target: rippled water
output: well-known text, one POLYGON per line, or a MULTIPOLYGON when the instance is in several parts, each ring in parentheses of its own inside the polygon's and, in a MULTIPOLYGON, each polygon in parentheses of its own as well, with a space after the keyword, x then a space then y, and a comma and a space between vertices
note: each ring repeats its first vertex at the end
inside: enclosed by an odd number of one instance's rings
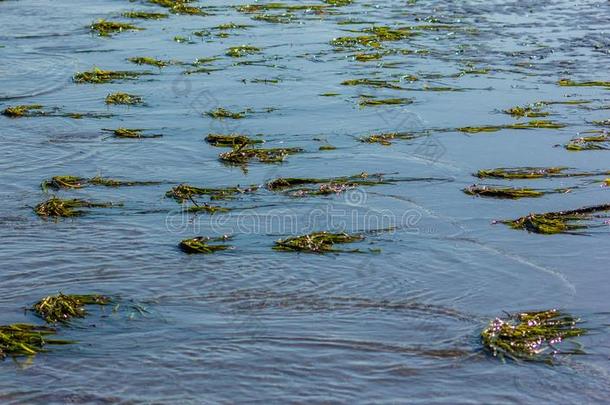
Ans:
POLYGON ((483 168, 522 166, 566 166, 584 170, 608 170, 608 151, 569 152, 559 146, 609 116, 610 94, 602 87, 558 87, 559 78, 608 81, 610 3, 606 1, 393 1, 377 2, 362 0, 324 12, 296 11, 290 23, 276 24, 254 20, 223 1, 202 2, 210 16, 173 16, 161 21, 130 21, 146 29, 103 38, 90 34, 88 24, 99 18, 122 20, 121 13, 128 10, 166 11, 147 2, 0 0, 0 106, 37 103, 71 112, 112 113, 112 118, 39 117, 12 119, 0 116, 0 264, 0 309, 3 323, 39 321, 22 309, 48 294, 97 292, 121 298, 122 309, 98 312, 60 333, 79 344, 60 347, 33 359, 1 362, 0 401, 4 403, 204 403, 245 401, 310 402, 604 402, 610 393, 608 319, 608 232, 602 228, 587 236, 531 234, 492 224, 493 220, 609 202, 608 189, 586 180, 560 179, 518 183, 551 188, 583 186, 568 194, 552 194, 539 199, 499 200, 468 197, 460 189, 477 181, 471 174, 483 168), (482 352, 478 335, 488 320, 507 312, 558 307, 583 318, 592 333, 579 339, 588 355, 560 358, 555 366, 501 362, 482 352), (205 186, 260 184, 279 176, 347 176, 363 171, 434 180, 398 182, 332 197, 297 199, 264 191, 227 203, 236 210, 226 215, 188 217, 164 193, 179 182, 205 186), (55 221, 38 219, 31 208, 48 196, 38 186, 43 179, 62 174, 162 181, 160 185, 112 189, 92 187, 59 195, 123 203, 122 208, 94 210, 81 218, 55 221), (294 254, 271 251, 274 240, 286 235, 327 229, 372 230, 388 221, 400 226, 396 231, 367 235, 365 248, 380 249, 381 253, 324 255, 294 254), (429 52, 387 55, 370 63, 354 61, 354 51, 337 51, 328 42, 372 25, 415 25, 432 23, 452 25, 383 46, 429 52), (296 146, 306 150, 277 165, 250 164, 246 171, 217 161, 220 150, 202 141, 209 132, 261 134, 269 147, 296 146), (516 122, 501 110, 542 100, 591 100, 589 105, 548 105, 552 120, 568 125, 561 129, 512 130, 468 135, 447 128, 516 122), (176 248, 181 238, 233 232, 235 250, 202 256, 188 256, 176 248), (119 70, 148 70, 155 74, 133 81, 100 85, 74 84, 71 75, 94 67, 119 70), (217 56, 211 73, 184 75, 185 65, 146 69, 126 61, 136 55, 184 61, 217 56), (342 86, 341 81, 359 78, 398 80, 412 74, 421 80, 399 84, 415 91, 342 86), (429 131, 427 137, 395 141, 391 146, 358 142, 359 137, 394 131, 429 131), (163 138, 116 141, 101 129, 121 127, 148 128, 163 138), (147 104, 137 107, 105 106, 105 95, 118 90, 141 95, 147 104), (359 107, 360 95, 414 98, 408 106, 359 107), (218 121, 203 114, 217 107, 255 111, 244 119, 218 121), (191 35, 227 22, 252 25, 227 37, 191 35), (226 48, 244 44, 259 46, 263 53, 238 60, 225 56, 226 48), (473 69, 489 69, 487 74, 458 74, 473 69), (190 37, 192 43, 175 43, 174 36, 190 37), (429 91, 430 87, 449 87, 463 91, 429 91), (338 148, 330 151, 317 150, 328 142, 338 148))

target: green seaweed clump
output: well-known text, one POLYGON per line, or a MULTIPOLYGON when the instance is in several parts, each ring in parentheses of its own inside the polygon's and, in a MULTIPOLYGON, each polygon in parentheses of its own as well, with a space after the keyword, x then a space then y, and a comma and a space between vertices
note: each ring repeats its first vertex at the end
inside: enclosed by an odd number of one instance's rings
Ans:
POLYGON ((248 45, 242 45, 240 46, 232 47, 227 50, 226 55, 235 58, 239 58, 248 55, 256 54, 261 52, 260 48, 254 46, 248 45))
POLYGON ((85 307, 87 305, 107 305, 112 302, 109 297, 98 295, 66 295, 59 293, 58 295, 50 296, 43 299, 34 305, 32 309, 36 314, 48 323, 67 323, 73 318, 84 318, 87 314, 85 307))
POLYGON ((43 106, 39 104, 31 104, 29 105, 24 105, 10 106, 6 108, 2 111, 2 115, 12 118, 27 117, 40 115, 44 115, 43 109, 43 106))
POLYGON ((535 106, 527 106, 523 107, 518 106, 503 111, 506 113, 514 117, 526 117, 531 118, 540 117, 544 117, 549 115, 549 113, 541 111, 535 106))
POLYGON ((298 252, 317 253, 321 254, 335 252, 335 253, 344 252, 359 252, 356 250, 349 251, 339 250, 334 248, 334 244, 341 244, 358 242, 364 239, 363 235, 342 233, 316 232, 316 233, 279 240, 275 242, 274 250, 298 252))
POLYGON ((216 119, 222 119, 226 118, 235 119, 241 119, 245 117, 247 112, 248 111, 237 112, 233 112, 221 107, 220 107, 206 113, 206 115, 216 119))
POLYGON ((543 196, 546 193, 543 191, 525 188, 500 187, 484 185, 473 185, 463 189, 463 192, 469 195, 484 197, 507 199, 534 198, 543 196))
POLYGON ((56 190, 63 189, 77 189, 82 188, 88 185, 98 186, 113 187, 135 186, 146 185, 156 185, 161 183, 153 181, 126 181, 107 178, 104 178, 100 176, 96 176, 92 178, 83 178, 75 176, 55 176, 50 179, 42 181, 41 188, 46 191, 48 188, 56 190))
POLYGON ((564 128, 566 124, 557 123, 552 121, 544 120, 534 120, 530 122, 501 125, 490 125, 471 127, 465 127, 457 128, 458 131, 468 133, 495 132, 499 131, 503 129, 535 129, 539 128, 550 129, 557 129, 564 128))
POLYGON ((385 88, 399 90, 405 90, 399 86, 388 81, 376 79, 353 79, 347 80, 342 82, 341 85, 348 86, 365 86, 377 88, 385 88))
POLYGON ((94 23, 90 27, 92 32, 96 32, 100 36, 111 36, 112 34, 119 33, 125 31, 138 31, 143 29, 132 24, 124 23, 113 21, 109 21, 101 19, 94 23))
POLYGON ((191 15, 197 15, 204 16, 209 15, 204 10, 198 7, 189 6, 188 4, 194 0, 149 0, 149 2, 169 9, 172 13, 176 14, 191 15))
POLYGON ((604 218, 604 216, 596 214, 610 210, 610 204, 602 204, 602 205, 587 207, 574 210, 536 214, 531 214, 514 220, 500 221, 514 229, 520 229, 535 233, 547 235, 565 233, 578 233, 593 226, 584 222, 593 220, 597 218, 604 218))
POLYGON ((390 184, 395 180, 384 180, 381 174, 370 174, 363 172, 357 175, 331 178, 278 178, 268 182, 266 186, 267 189, 274 192, 278 191, 295 190, 295 188, 308 185, 333 184, 355 184, 358 186, 371 186, 381 184, 390 184))
POLYGON ((130 57, 132 58, 128 58, 128 61, 138 65, 147 65, 154 66, 160 68, 162 68, 172 64, 172 61, 166 61, 149 57, 130 57))
POLYGON ((265 141, 258 139, 252 139, 245 135, 233 135, 213 134, 209 134, 205 139, 206 142, 214 146, 221 147, 233 147, 246 144, 245 145, 261 144, 265 141))
POLYGON ((128 12, 125 12, 121 15, 126 18, 136 19, 155 20, 163 19, 168 17, 168 15, 164 13, 156 13, 140 11, 132 11, 128 12))
MULTIPOLYGON (((566 339, 580 336, 586 334, 586 330, 577 326, 580 320, 554 309, 544 311, 526 312, 511 315, 506 319, 495 318, 481 333, 481 338, 484 348, 494 356, 502 360, 506 357, 515 360, 552 362, 553 356, 562 353, 555 346, 566 339)), ((573 351, 569 354, 583 353, 578 351, 573 351)))
POLYGON ((51 197, 51 198, 37 205, 34 209, 36 214, 42 217, 74 217, 82 215, 84 213, 77 208, 106 208, 113 207, 113 203, 96 203, 79 199, 63 199, 56 197, 51 197))
POLYGON ((49 339, 48 336, 55 335, 57 330, 49 327, 29 324, 13 324, 9 325, 0 325, 0 361, 8 356, 31 356, 45 351, 44 346, 48 344, 62 345, 74 343, 70 341, 55 339, 49 339))
POLYGON ((96 84, 107 83, 119 80, 134 80, 141 75, 146 75, 151 73, 145 72, 123 71, 116 71, 102 70, 98 68, 93 68, 93 70, 86 72, 79 72, 74 75, 73 79, 75 83, 91 83, 96 84))
POLYGON ((194 202, 193 198, 197 196, 209 196, 210 200, 229 200, 234 199, 237 195, 255 192, 259 187, 254 185, 252 186, 243 188, 239 186, 234 187, 216 188, 204 188, 196 187, 185 184, 181 184, 174 187, 166 193, 166 197, 172 198, 178 202, 183 202, 189 200, 194 202))
POLYGON ((219 155, 219 159, 224 162, 234 164, 246 164, 251 160, 255 159, 262 163, 278 163, 283 162, 288 155, 299 153, 303 151, 301 148, 246 148, 247 145, 243 144, 228 152, 222 153, 219 155))
POLYGON ((179 246, 181 250, 186 253, 195 254, 211 254, 216 252, 221 251, 227 250, 233 248, 229 245, 223 244, 210 244, 210 242, 221 242, 226 241, 230 239, 230 237, 225 235, 221 237, 215 238, 204 237, 202 236, 184 240, 180 242, 179 246))
POLYGON ((483 178, 516 179, 529 179, 552 178, 583 177, 605 175, 610 172, 577 172, 565 167, 518 167, 514 168, 500 168, 479 170, 475 175, 476 177, 483 178))
POLYGON ((569 79, 562 79, 558 81, 558 86, 569 87, 603 87, 610 88, 610 81, 594 81, 576 82, 569 79))
POLYGON ((407 98, 400 98, 378 99, 373 99, 365 98, 360 101, 359 104, 362 107, 372 106, 391 105, 406 105, 414 103, 413 99, 407 98))
POLYGON ((598 120, 592 121, 592 123, 598 126, 601 126, 610 127, 610 119, 606 119, 608 120, 598 120))
POLYGON ((359 139, 360 142, 373 144, 374 143, 378 143, 385 146, 390 146, 394 140, 409 140, 417 138, 417 135, 409 133, 401 133, 393 132, 390 133, 375 134, 359 139))
POLYGON ((107 95, 105 102, 108 105, 137 105, 143 103, 142 97, 121 92, 112 93, 107 95))
POLYGON ((581 137, 570 140, 570 142, 564 146, 566 150, 572 151, 595 150, 610 150, 610 137, 605 133, 597 136, 591 136, 581 137))
POLYGON ((116 129, 103 129, 103 131, 112 133, 113 136, 117 138, 134 139, 157 138, 162 137, 162 134, 143 134, 144 129, 122 128, 118 128, 116 129))

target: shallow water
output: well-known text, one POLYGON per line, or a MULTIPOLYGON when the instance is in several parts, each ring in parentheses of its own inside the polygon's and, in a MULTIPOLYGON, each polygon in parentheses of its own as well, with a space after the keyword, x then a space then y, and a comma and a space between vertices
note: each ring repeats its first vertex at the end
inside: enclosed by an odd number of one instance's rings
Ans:
POLYGON ((60 331, 62 336, 79 341, 33 358, 2 361, 1 403, 203 403, 248 401, 417 403, 522 402, 604 402, 610 393, 608 318, 607 226, 593 230, 588 236, 527 234, 492 221, 609 202, 610 197, 597 178, 516 181, 512 184, 545 188, 580 187, 567 194, 552 194, 538 199, 500 200, 468 197, 460 189, 478 181, 471 173, 484 168, 526 166, 565 166, 585 170, 608 170, 608 151, 569 152, 558 146, 595 126, 590 121, 609 119, 610 92, 604 87, 559 87, 559 78, 608 81, 610 3, 606 1, 454 1, 359 1, 321 13, 298 11, 287 25, 256 21, 221 1, 204 2, 208 16, 173 15, 161 21, 129 21, 147 30, 101 38, 90 33, 87 25, 99 18, 122 20, 120 13, 132 10, 167 11, 145 2, 0 0, 0 106, 38 103, 67 112, 111 113, 112 118, 0 117, 0 264, 0 323, 40 322, 22 309, 48 294, 97 292, 121 298, 118 312, 92 310, 92 316, 60 331), (588 355, 559 357, 555 366, 502 362, 482 352, 478 336, 488 320, 507 312, 559 307, 582 318, 593 332, 579 339, 588 355), (230 214, 190 216, 163 193, 178 183, 206 186, 257 185, 280 176, 344 176, 365 171, 415 180, 351 191, 341 196, 299 199, 263 191, 221 204, 235 208, 230 214), (92 187, 57 193, 62 196, 124 203, 120 208, 94 210, 80 218, 54 221, 37 218, 31 208, 49 196, 38 187, 43 179, 62 174, 162 181, 163 185, 117 188, 92 187), (372 25, 420 25, 431 21, 451 26, 385 45, 389 48, 430 51, 408 55, 394 54, 369 62, 354 61, 355 50, 339 51, 328 42, 372 25), (368 234, 364 249, 381 249, 381 253, 322 255, 281 253, 271 250, 274 239, 323 229, 366 231, 396 225, 396 231, 368 234), (277 165, 251 163, 246 169, 219 163, 217 154, 227 150, 207 145, 203 139, 209 132, 261 134, 268 147, 295 146, 306 150, 277 165), (452 128, 515 123, 501 110, 534 102, 583 99, 591 104, 546 106, 550 119, 568 125, 560 129, 512 130, 466 135, 452 128), (233 251, 201 256, 183 254, 176 246, 185 237, 234 233, 233 251), (153 72, 134 81, 97 85, 72 83, 72 74, 93 68, 153 72), (161 69, 130 64, 127 57, 144 56, 187 62, 217 56, 210 73, 183 75, 190 66, 174 65, 161 69), (428 132, 415 140, 397 140, 390 146, 358 142, 359 137, 391 131, 428 132), (109 138, 102 128, 147 128, 163 138, 128 140, 109 138), (145 106, 105 106, 104 97, 115 90, 142 95, 145 106), (414 98, 413 105, 359 107, 360 95, 414 98), (407 90, 342 86, 340 82, 357 78, 396 80, 407 90), (254 111, 242 120, 215 120, 204 113, 219 107, 254 111), (224 56, 229 46, 257 45, 263 53, 238 59, 224 56), (215 36, 212 27, 229 22, 252 25, 225 38, 215 36), (488 74, 456 74, 468 69, 489 69, 488 74), (427 87, 450 87, 461 91, 422 91, 427 87), (211 29, 212 35, 203 39, 191 33, 211 29), (192 43, 175 43, 177 35, 190 37, 192 43), (400 79, 409 74, 421 79, 412 83, 400 79), (327 142, 338 149, 318 151, 327 142), (363 24, 338 24, 350 19, 363 24))

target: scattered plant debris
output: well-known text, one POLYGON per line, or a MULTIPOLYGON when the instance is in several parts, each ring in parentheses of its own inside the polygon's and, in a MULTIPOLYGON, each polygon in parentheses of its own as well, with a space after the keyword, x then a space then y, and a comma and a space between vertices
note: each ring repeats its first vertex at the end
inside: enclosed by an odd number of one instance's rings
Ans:
POLYGON ((82 215, 83 211, 78 208, 108 208, 116 206, 111 203, 97 203, 79 199, 62 199, 55 196, 37 205, 34 210, 36 214, 42 217, 74 217, 82 215))
POLYGON ((70 341, 48 338, 56 334, 56 330, 50 327, 28 324, 14 324, 10 325, 0 325, 0 361, 8 356, 32 356, 38 353, 45 352, 44 348, 47 344, 54 345, 64 345, 74 343, 70 341))
POLYGON ((107 305, 112 302, 110 298, 102 295, 65 295, 61 293, 57 295, 49 296, 43 299, 34 305, 32 309, 36 314, 48 323, 67 323, 73 318, 84 318, 87 314, 85 307, 87 305, 107 305))

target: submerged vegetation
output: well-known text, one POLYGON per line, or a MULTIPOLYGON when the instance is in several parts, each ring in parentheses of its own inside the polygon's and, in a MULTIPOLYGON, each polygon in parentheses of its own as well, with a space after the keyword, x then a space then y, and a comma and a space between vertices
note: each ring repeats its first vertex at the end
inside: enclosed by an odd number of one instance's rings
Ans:
POLYGON ((11 325, 0 325, 0 361, 8 356, 31 356, 45 351, 44 347, 48 344, 53 345, 61 345, 74 343, 70 341, 49 338, 56 334, 56 330, 50 327, 28 324, 13 324, 11 325))
POLYGON ((220 188, 206 188, 196 187, 185 184, 180 184, 166 193, 166 197, 172 198, 178 202, 184 202, 188 200, 193 201, 193 198, 199 196, 208 196, 212 200, 230 200, 241 194, 252 193, 256 191, 259 187, 255 185, 243 188, 239 186, 220 188))
POLYGON ((601 133, 600 135, 594 136, 588 136, 576 138, 572 139, 568 144, 564 145, 565 149, 572 151, 595 150, 610 150, 610 138, 607 133, 601 133))
POLYGON ((479 170, 475 175, 476 177, 483 178, 516 179, 530 179, 551 178, 582 177, 605 175, 610 174, 610 172, 578 172, 566 167, 517 167, 515 168, 500 168, 479 170))
MULTIPOLYGON (((510 315, 505 319, 496 318, 482 331, 481 337, 484 348, 494 356, 503 360, 507 357, 514 360, 535 361, 551 361, 556 354, 567 354, 557 349, 557 345, 566 339, 583 335, 588 331, 577 326, 581 320, 554 309, 544 311, 526 312, 510 315)), ((570 350, 569 354, 577 354, 583 352, 570 350)))
POLYGON ((369 174, 364 172, 357 175, 352 176, 329 178, 278 178, 268 182, 265 187, 272 192, 285 192, 294 197, 313 196, 318 196, 338 194, 348 190, 363 186, 373 186, 383 184, 391 184, 395 182, 395 179, 384 179, 382 174, 369 174))
POLYGON ((92 32, 96 33, 100 36, 111 36, 112 34, 119 33, 125 31, 138 31, 143 29, 132 24, 105 20, 101 19, 94 23, 90 27, 92 32))
POLYGON ((404 133, 393 132, 389 133, 375 134, 359 139, 360 142, 373 144, 374 143, 378 143, 385 146, 390 146, 394 140, 410 140, 414 139, 418 137, 418 135, 410 133, 404 133))
POLYGON ((275 250, 286 251, 314 253, 360 252, 357 250, 348 251, 340 250, 334 248, 334 244, 343 244, 361 241, 365 238, 358 234, 339 233, 321 232, 316 232, 307 235, 299 236, 276 241, 274 248, 275 250))
POLYGON ((499 198, 509 199, 532 198, 540 197, 549 192, 527 188, 521 188, 503 187, 484 185, 473 185, 463 189, 463 192, 469 195, 484 197, 499 198))
POLYGON ((253 160, 257 160, 262 163, 278 163, 283 162, 288 155, 299 153, 303 151, 301 148, 247 148, 247 144, 242 144, 242 145, 235 147, 229 152, 222 153, 219 155, 219 159, 224 162, 234 164, 246 164, 253 160))
POLYGON ((569 79, 561 79, 558 83, 559 86, 570 87, 603 87, 610 88, 610 81, 594 81, 576 82, 569 79))
POLYGON ((42 217, 74 217, 82 215, 84 212, 78 208, 107 208, 116 206, 111 203, 97 203, 79 199, 62 199, 55 196, 37 205, 34 209, 36 214, 42 217))
POLYGON ((242 45, 240 46, 232 47, 227 50, 226 55, 235 58, 239 58, 248 55, 256 54, 261 52, 260 48, 254 46, 248 45, 242 45))
POLYGON ((112 136, 119 138, 135 139, 154 138, 158 138, 164 136, 161 134, 143 134, 144 129, 122 128, 118 128, 116 129, 103 129, 103 131, 112 133, 112 136))
POLYGON ((519 106, 504 110, 505 113, 515 117, 526 117, 531 118, 548 116, 549 114, 548 112, 540 111, 541 105, 530 105, 522 107, 519 106))
POLYGON ((143 99, 139 96, 133 95, 126 93, 121 92, 112 93, 107 95, 105 102, 108 105, 138 105, 143 103, 143 99))
POLYGON ((202 236, 184 240, 181 241, 179 245, 180 249, 186 253, 197 254, 209 254, 214 253, 219 251, 223 251, 233 248, 229 245, 223 244, 218 244, 218 242, 224 242, 231 239, 229 236, 224 235, 224 236, 216 238, 204 237, 202 236))
POLYGON ((175 14, 194 15, 204 16, 209 15, 201 8, 188 5, 193 0, 147 0, 151 3, 167 8, 171 12, 175 14))
POLYGON ((222 119, 226 118, 233 119, 241 119, 245 117, 248 111, 234 112, 221 107, 215 109, 207 112, 206 115, 213 118, 218 119, 222 119))
POLYGON ((457 128, 458 131, 468 133, 495 132, 499 131, 503 129, 534 129, 538 128, 551 129, 558 129, 563 128, 567 125, 546 120, 536 120, 523 123, 508 124, 502 125, 491 125, 471 127, 465 127, 457 128))
POLYGON ((131 186, 152 185, 160 184, 159 182, 149 181, 126 181, 107 178, 104 178, 100 176, 96 176, 91 178, 85 178, 74 176, 55 176, 50 179, 46 180, 41 183, 41 187, 43 190, 52 189, 56 190, 63 189, 79 189, 89 185, 94 186, 117 187, 131 186))
POLYGON ((60 294, 46 297, 34 305, 32 309, 36 314, 48 323, 67 323, 73 318, 84 318, 87 314, 85 305, 107 305, 111 303, 111 298, 100 295, 65 295, 61 293, 60 294))
POLYGON ((154 66, 160 68, 166 67, 167 66, 172 64, 175 62, 170 61, 162 60, 149 57, 132 57, 127 59, 129 62, 139 65, 147 65, 154 66))
POLYGON ((97 84, 106 83, 123 80, 134 80, 143 75, 149 75, 149 72, 120 71, 103 70, 98 68, 94 68, 88 72, 79 72, 74 75, 73 79, 75 83, 88 83, 97 84))
POLYGON ((157 13, 141 11, 131 11, 129 12, 124 12, 122 15, 123 17, 128 18, 134 19, 155 20, 164 19, 168 17, 168 14, 162 13, 157 13))
POLYGON ((10 106, 6 108, 2 111, 2 115, 4 115, 11 118, 28 117, 40 115, 44 115, 43 108, 43 106, 39 104, 32 104, 28 105, 24 105, 10 106))
POLYGON ((538 214, 531 214, 514 220, 500 221, 514 229, 520 229, 535 233, 543 234, 576 233, 580 233, 584 230, 594 227, 604 226, 608 227, 604 220, 609 216, 600 214, 610 210, 610 203, 600 205, 565 211, 553 212, 538 214), (591 224, 595 219, 601 220, 600 224, 591 224))
POLYGON ((409 98, 398 98, 378 99, 364 98, 358 103, 362 107, 371 106, 394 105, 406 105, 411 104, 415 101, 409 98))
POLYGON ((210 144, 214 146, 221 147, 233 147, 241 145, 248 145, 261 144, 265 141, 258 139, 252 139, 245 135, 230 135, 214 134, 210 134, 206 136, 205 141, 210 144))

